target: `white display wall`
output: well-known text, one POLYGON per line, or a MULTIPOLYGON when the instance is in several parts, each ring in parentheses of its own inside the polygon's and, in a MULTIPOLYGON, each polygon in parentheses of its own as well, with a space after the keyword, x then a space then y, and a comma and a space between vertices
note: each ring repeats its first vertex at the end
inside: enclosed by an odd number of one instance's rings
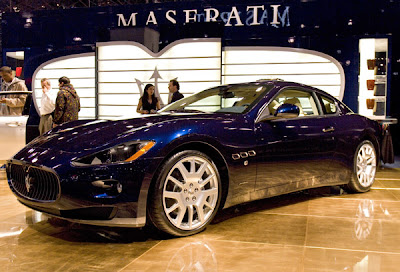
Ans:
POLYGON ((40 79, 44 77, 49 78, 53 87, 58 89, 58 78, 62 76, 68 76, 75 87, 81 99, 82 110, 79 114, 79 119, 96 118, 96 102, 97 104, 97 118, 102 119, 114 119, 133 116, 137 115, 136 108, 140 97, 146 84, 150 83, 156 86, 156 94, 160 97, 162 104, 167 104, 169 97, 168 84, 171 79, 177 79, 180 83, 182 93, 186 96, 217 85, 278 78, 310 85, 326 91, 341 100, 344 94, 344 71, 340 64, 333 57, 314 51, 302 49, 277 47, 228 47, 222 48, 220 39, 204 39, 186 39, 172 43, 158 53, 154 53, 139 43, 133 42, 117 42, 97 43, 97 53, 73 55, 55 59, 45 63, 36 70, 33 77, 33 86, 36 109, 39 109, 41 94, 40 79))
POLYGON ((178 41, 171 44, 158 53, 154 53, 139 43, 133 42, 115 42, 101 43, 97 44, 98 56, 98 96, 99 118, 112 118, 125 115, 129 116, 135 113, 139 99, 143 92, 144 86, 149 83, 155 85, 156 93, 160 97, 162 104, 167 104, 169 96, 168 84, 171 79, 177 79, 180 84, 180 92, 186 96, 221 83, 221 39, 191 39, 178 41))
POLYGON ((42 94, 41 83, 41 78, 47 78, 51 81, 51 86, 54 91, 58 91, 58 79, 63 76, 70 78, 72 84, 80 97, 81 107, 79 114, 79 119, 90 119, 95 118, 95 53, 89 53, 87 54, 78 54, 54 59, 45 63, 38 67, 33 76, 32 87, 35 104, 38 114, 40 106, 42 94))
POLYGON ((278 78, 283 80, 301 83, 315 87, 325 91, 329 93, 340 100, 343 99, 345 82, 344 71, 342 67, 338 61, 328 55, 315 51, 303 49, 278 47, 226 47, 223 52, 223 84, 251 81, 255 81, 259 79, 271 79, 278 78))

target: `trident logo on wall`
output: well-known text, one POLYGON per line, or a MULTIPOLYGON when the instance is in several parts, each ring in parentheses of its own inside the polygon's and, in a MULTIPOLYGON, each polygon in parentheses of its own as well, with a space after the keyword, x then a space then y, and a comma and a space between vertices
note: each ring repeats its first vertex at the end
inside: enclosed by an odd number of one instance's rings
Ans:
MULTIPOLYGON (((156 66, 152 75, 149 79, 154 79, 155 92, 155 96, 160 100, 160 104, 162 108, 165 105, 161 97, 159 92, 158 79, 163 79, 159 73, 157 68, 156 66)), ((136 83, 138 87, 140 94, 140 96, 143 96, 143 92, 144 92, 142 87, 144 84, 142 81, 136 78, 135 79, 136 83)), ((173 79, 177 80, 177 77, 173 79)), ((170 93, 169 96, 168 101, 170 97, 170 93)))

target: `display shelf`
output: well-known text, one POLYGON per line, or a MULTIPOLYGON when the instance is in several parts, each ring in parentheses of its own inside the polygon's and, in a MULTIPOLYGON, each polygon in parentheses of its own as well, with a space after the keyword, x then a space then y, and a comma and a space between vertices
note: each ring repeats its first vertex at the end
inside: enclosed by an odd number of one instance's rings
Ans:
POLYGON ((360 39, 359 47, 360 53, 359 86, 358 109, 360 114, 373 118, 385 118, 386 114, 386 108, 387 100, 386 102, 387 90, 387 61, 388 39, 384 38, 378 39, 371 38, 369 39, 360 39))

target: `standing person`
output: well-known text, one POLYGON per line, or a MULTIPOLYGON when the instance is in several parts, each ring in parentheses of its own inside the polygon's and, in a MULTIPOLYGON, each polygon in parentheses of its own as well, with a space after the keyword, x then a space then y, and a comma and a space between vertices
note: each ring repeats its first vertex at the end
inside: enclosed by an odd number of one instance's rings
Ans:
POLYGON ((154 85, 151 84, 147 84, 144 89, 144 93, 142 97, 139 100, 139 102, 137 108, 137 112, 143 114, 154 113, 161 108, 159 99, 155 96, 155 89, 154 85))
POLYGON ((53 120, 52 113, 54 112, 55 108, 55 103, 57 94, 53 89, 52 91, 51 85, 49 79, 45 78, 41 79, 42 94, 40 112, 41 116, 40 118, 39 129, 40 135, 48 131, 52 128, 53 124, 53 120))
POLYGON ((184 98, 184 97, 179 91, 180 88, 179 83, 177 80, 173 79, 171 80, 170 81, 168 87, 170 93, 172 94, 171 97, 169 104, 174 102, 180 99, 184 98))
MULTIPOLYGON (((27 94, 17 94, 13 95, 9 95, 0 99, 1 106, 0 111, 0 115, 22 115, 23 109, 27 98, 27 94)), ((28 90, 23 80, 21 80, 14 76, 11 68, 7 66, 0 67, 0 75, 3 80, 1 85, 1 89, 2 93, 9 91, 28 91, 28 90)))
POLYGON ((59 125, 66 122, 73 121, 78 119, 78 113, 80 110, 80 99, 72 84, 70 83, 70 79, 64 76, 59 79, 59 89, 56 100, 55 107, 54 122, 53 126, 59 125))

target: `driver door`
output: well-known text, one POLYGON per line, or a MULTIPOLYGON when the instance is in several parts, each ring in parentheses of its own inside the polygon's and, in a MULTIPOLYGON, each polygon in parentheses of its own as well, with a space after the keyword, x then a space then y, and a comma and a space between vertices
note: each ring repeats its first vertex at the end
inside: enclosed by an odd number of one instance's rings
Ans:
POLYGON ((273 114, 279 106, 283 104, 291 104, 299 107, 299 115, 294 118, 280 118, 273 120, 260 121, 255 124, 256 135, 260 158, 260 162, 257 166, 256 191, 268 189, 268 195, 277 195, 287 192, 294 191, 320 183, 321 177, 329 175, 330 169, 329 162, 334 153, 336 146, 336 141, 333 133, 334 129, 334 124, 329 119, 324 118, 316 96, 312 90, 291 88, 286 88, 277 94, 265 109, 264 114, 273 114))

